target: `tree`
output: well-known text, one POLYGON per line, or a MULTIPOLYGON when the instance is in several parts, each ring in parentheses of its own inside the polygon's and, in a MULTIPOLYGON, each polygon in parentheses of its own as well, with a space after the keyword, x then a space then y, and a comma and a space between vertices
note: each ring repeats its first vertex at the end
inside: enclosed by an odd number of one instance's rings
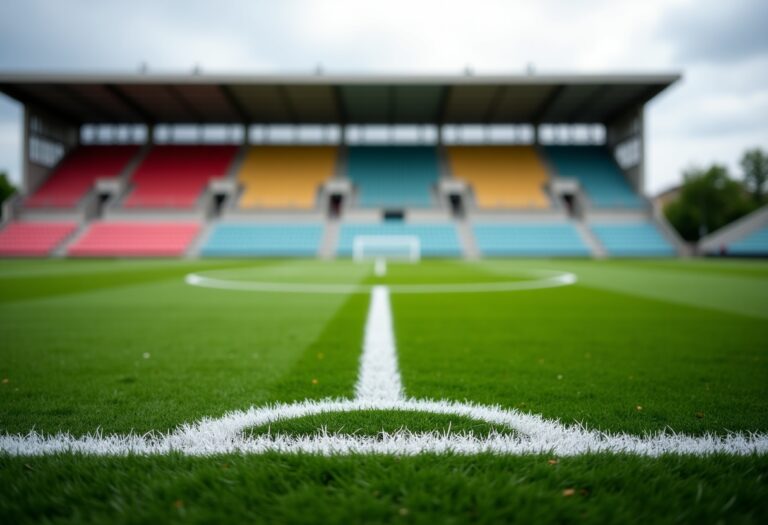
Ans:
POLYGON ((740 162, 743 171, 744 181, 746 186, 752 195, 754 202, 758 204, 763 204, 766 199, 766 183, 768 183, 768 155, 760 148, 755 148, 750 150, 745 151, 740 162))
POLYGON ((11 184, 5 172, 0 172, 0 205, 9 197, 16 191, 15 187, 11 184))
POLYGON ((730 178, 726 167, 716 164, 706 169, 689 169, 684 174, 684 181, 678 199, 668 204, 664 211, 667 218, 685 240, 694 241, 747 214, 757 207, 751 200, 741 183, 730 178))

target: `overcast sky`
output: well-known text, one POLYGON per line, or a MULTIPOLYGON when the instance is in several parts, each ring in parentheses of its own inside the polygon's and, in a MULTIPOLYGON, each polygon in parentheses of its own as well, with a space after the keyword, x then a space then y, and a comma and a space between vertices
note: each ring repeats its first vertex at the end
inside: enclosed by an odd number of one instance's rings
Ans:
MULTIPOLYGON (((539 73, 683 72, 684 80, 653 101, 647 109, 647 190, 652 193, 679 182, 684 167, 720 161, 738 173, 738 159, 746 147, 768 147, 768 0, 564 0, 498 1, 336 0, 312 1, 158 0, 3 0, 0 6, 0 70, 133 72, 145 61, 151 72, 187 72, 199 63, 204 72, 310 73, 321 63, 326 73, 460 73, 470 64, 476 74, 521 73, 532 62, 539 73)), ((8 170, 15 181, 20 177, 20 109, 15 102, 0 95, 0 170, 8 170)))

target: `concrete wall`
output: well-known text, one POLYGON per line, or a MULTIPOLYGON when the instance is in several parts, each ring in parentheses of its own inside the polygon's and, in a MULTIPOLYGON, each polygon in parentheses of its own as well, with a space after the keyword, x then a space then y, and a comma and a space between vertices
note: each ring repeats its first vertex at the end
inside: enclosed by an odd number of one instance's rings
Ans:
POLYGON ((37 108, 25 105, 23 113, 23 129, 22 190, 27 195, 33 193, 49 176, 53 168, 32 161, 30 157, 30 140, 33 135, 59 143, 64 147, 65 154, 78 145, 79 141, 79 125, 64 120, 37 108), (44 134, 32 130, 31 122, 33 118, 40 119, 50 130, 44 134))
POLYGON ((639 143, 639 160, 636 165, 626 168, 622 168, 623 173, 635 191, 643 196, 644 192, 645 166, 645 151, 644 108, 640 106, 622 115, 616 117, 612 122, 606 123, 606 142, 608 147, 615 152, 616 147, 631 140, 637 140, 639 143))

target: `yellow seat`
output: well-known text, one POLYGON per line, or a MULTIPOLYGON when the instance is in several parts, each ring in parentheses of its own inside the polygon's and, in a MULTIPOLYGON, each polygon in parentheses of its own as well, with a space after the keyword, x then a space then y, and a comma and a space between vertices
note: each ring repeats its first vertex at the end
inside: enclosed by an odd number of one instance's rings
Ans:
POLYGON ((335 170, 337 151, 335 147, 317 146, 257 146, 249 150, 238 174, 238 179, 244 188, 240 201, 240 207, 285 208, 310 209, 315 207, 317 191, 320 185, 333 176, 335 170))
POLYGON ((547 208, 551 205, 543 188, 548 180, 547 171, 535 149, 529 146, 457 146, 448 148, 449 161, 454 176, 466 182, 472 186, 478 208, 547 208))

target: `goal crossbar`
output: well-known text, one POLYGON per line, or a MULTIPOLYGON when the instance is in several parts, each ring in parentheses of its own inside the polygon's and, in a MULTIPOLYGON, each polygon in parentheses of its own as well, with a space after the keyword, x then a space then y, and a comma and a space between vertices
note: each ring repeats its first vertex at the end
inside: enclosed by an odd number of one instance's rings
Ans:
POLYGON ((359 235, 354 237, 353 244, 353 254, 354 260, 387 259, 392 259, 414 261, 420 260, 421 251, 420 248, 420 240, 417 236, 411 235, 359 235))

